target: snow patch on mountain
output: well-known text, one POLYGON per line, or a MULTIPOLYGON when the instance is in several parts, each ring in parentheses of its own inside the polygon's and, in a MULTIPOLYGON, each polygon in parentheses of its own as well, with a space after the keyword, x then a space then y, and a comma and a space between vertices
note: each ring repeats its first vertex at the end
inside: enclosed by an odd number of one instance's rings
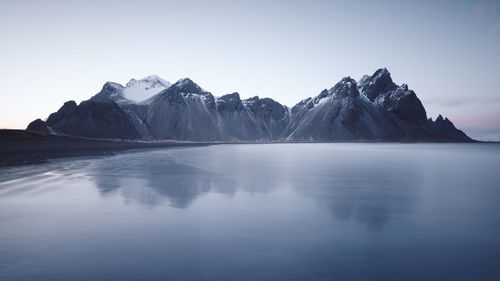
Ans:
POLYGON ((139 80, 131 79, 126 85, 122 92, 124 97, 129 100, 135 102, 142 102, 150 98, 171 86, 171 83, 160 77, 156 75, 151 75, 139 80))
POLYGON ((406 84, 398 85, 394 83, 388 70, 384 68, 378 70, 371 76, 366 75, 357 82, 349 77, 345 77, 331 88, 321 91, 317 96, 304 99, 292 108, 288 108, 269 98, 254 97, 242 100, 237 92, 217 97, 204 90, 189 78, 182 78, 173 85, 155 75, 138 80, 133 79, 124 86, 111 82, 105 83, 101 91, 90 99, 78 105, 73 101, 67 102, 56 112, 50 115, 46 122, 35 120, 28 126, 28 130, 47 132, 50 127, 56 133, 91 137, 147 140, 166 139, 204 141, 260 141, 264 140, 283 141, 431 141, 472 141, 461 131, 456 129, 450 120, 441 116, 434 121, 427 119, 425 109, 416 95, 406 84))

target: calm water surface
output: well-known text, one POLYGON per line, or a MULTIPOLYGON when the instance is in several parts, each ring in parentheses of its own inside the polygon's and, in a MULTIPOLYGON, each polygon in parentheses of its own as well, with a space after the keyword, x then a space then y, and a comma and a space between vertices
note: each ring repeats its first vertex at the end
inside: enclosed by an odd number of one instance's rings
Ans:
POLYGON ((124 153, 110 157, 55 160, 47 164, 0 169, 0 280, 476 280, 500 280, 500 144, 262 144, 258 145, 224 145, 139 151, 124 153))

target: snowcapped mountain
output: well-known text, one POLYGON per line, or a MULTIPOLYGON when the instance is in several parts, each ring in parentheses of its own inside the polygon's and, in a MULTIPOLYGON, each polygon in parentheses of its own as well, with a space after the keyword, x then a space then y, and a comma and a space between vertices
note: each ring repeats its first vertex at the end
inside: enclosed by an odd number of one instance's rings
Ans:
POLYGON ((123 96, 127 99, 136 102, 141 102, 146 100, 152 97, 162 91, 170 87, 171 83, 167 81, 156 75, 152 75, 139 80, 131 79, 126 85, 123 91, 123 96))
POLYGON ((244 100, 236 93, 215 97, 188 78, 181 79, 172 85, 158 76, 149 76, 140 80, 133 79, 124 86, 111 82, 105 83, 101 91, 90 99, 77 105, 74 101, 67 102, 55 113, 51 114, 46 121, 36 120, 28 126, 27 130, 101 138, 139 139, 143 140, 166 139, 205 141, 405 141, 472 141, 463 132, 455 128, 451 121, 441 116, 434 121, 427 119, 424 107, 414 92, 405 84, 399 86, 393 82, 388 69, 378 69, 372 76, 366 75, 357 82, 350 77, 346 77, 329 89, 325 89, 315 97, 305 99, 290 109, 271 99, 255 97, 244 100))
POLYGON ((171 86, 171 83, 156 75, 151 75, 139 80, 132 79, 127 83, 125 87, 120 84, 112 82, 107 82, 99 93, 93 97, 98 99, 103 98, 112 100, 120 104, 129 103, 145 103, 157 94, 171 86))

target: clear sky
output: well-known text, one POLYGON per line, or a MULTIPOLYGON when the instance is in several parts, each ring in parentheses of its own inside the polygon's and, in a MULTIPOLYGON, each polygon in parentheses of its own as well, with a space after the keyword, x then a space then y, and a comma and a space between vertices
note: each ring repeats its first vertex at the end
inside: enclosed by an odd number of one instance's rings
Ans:
POLYGON ((238 91, 243 98, 254 96, 269 97, 290 106, 307 97, 317 95, 322 89, 329 88, 346 75, 358 79, 386 66, 397 84, 407 83, 423 102, 429 116, 434 118, 440 113, 448 117, 460 128, 475 137, 500 141, 500 1, 236 1, 11 1, 1 0, 0 8, 0 128, 25 128, 29 122, 37 118, 46 118, 68 100, 82 101, 97 93, 107 80, 124 84, 131 79, 156 74, 171 82, 187 76, 216 96, 238 91))

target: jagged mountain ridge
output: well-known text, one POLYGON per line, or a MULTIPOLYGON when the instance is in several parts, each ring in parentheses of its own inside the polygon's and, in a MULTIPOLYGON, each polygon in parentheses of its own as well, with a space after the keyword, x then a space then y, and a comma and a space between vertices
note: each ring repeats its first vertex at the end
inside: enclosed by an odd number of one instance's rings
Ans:
POLYGON ((440 116, 434 121, 427 119, 424 107, 414 92, 405 84, 398 86, 393 82, 386 68, 377 70, 372 76, 365 76, 358 82, 349 77, 345 77, 331 88, 323 90, 317 97, 305 99, 290 109, 271 99, 255 97, 243 100, 235 93, 217 97, 204 90, 189 78, 182 79, 172 85, 157 76, 152 76, 139 80, 132 79, 125 87, 117 83, 107 82, 99 93, 78 105, 73 101, 68 102, 44 122, 38 119, 30 124, 27 129, 64 134, 100 138, 136 139, 144 140, 167 139, 202 141, 380 141, 472 141, 463 132, 455 128, 451 121, 440 116), (134 101, 126 94, 133 86, 136 92, 134 101), (138 85, 144 88, 144 93, 137 92, 138 85))

